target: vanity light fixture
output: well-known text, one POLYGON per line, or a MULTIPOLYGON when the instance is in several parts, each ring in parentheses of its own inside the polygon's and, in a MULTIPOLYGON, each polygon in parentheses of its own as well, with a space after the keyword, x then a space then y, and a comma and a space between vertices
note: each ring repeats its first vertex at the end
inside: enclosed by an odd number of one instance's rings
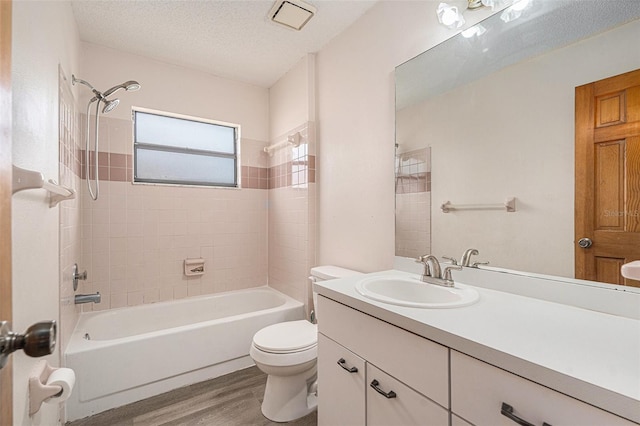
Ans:
POLYGON ((440 3, 438 6, 436 11, 439 23, 447 27, 452 29, 456 29, 461 27, 465 24, 465 20, 462 14, 456 6, 452 6, 446 3, 440 3))
MULTIPOLYGON (((501 13, 501 19, 506 23, 510 22, 520 17, 525 9, 529 7, 533 0, 467 0, 467 10, 475 10, 484 7, 489 7, 493 10, 500 9, 507 5, 511 5, 501 13)), ((446 3, 439 3, 436 11, 439 23, 451 29, 460 29, 465 23, 464 16, 457 6, 452 6, 446 3)), ((474 29, 463 36, 467 38, 481 35, 487 30, 474 29)))

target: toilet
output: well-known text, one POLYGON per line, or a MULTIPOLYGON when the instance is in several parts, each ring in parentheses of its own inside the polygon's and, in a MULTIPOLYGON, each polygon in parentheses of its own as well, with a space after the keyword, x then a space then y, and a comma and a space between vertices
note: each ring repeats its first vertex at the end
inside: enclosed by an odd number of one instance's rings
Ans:
MULTIPOLYGON (((258 368, 268 375, 262 408, 262 412, 265 417, 276 422, 288 422, 304 416, 315 410, 317 406, 316 388, 317 370, 317 325, 305 320, 299 320, 280 323, 268 326, 260 330, 254 335, 249 354, 258 368)), ((361 274, 358 272, 334 266, 320 266, 311 269, 310 282, 315 282, 346 277, 361 274)), ((317 297, 314 291, 313 298, 317 317, 317 297)))

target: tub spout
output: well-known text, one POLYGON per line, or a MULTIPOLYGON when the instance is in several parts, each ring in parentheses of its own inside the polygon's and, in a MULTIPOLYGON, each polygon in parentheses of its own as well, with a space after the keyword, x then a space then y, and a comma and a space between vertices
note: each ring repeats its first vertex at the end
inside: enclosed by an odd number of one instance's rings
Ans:
POLYGON ((100 303, 101 301, 101 296, 99 292, 98 292, 94 294, 81 294, 75 295, 74 302, 75 304, 94 303, 100 303))

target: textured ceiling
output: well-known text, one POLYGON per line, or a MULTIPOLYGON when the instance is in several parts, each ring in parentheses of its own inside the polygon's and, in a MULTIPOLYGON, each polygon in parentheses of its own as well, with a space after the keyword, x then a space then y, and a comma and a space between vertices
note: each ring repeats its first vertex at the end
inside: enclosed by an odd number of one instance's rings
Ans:
POLYGON ((268 20, 267 15, 274 2, 270 0, 209 0, 205 1, 165 0, 128 0, 124 1, 84 0, 73 0, 72 5, 81 40, 115 49, 209 72, 218 76, 246 82, 267 88, 271 86, 306 54, 319 51, 324 45, 365 13, 376 2, 361 0, 308 0, 318 9, 315 17, 299 32, 278 26, 268 20))

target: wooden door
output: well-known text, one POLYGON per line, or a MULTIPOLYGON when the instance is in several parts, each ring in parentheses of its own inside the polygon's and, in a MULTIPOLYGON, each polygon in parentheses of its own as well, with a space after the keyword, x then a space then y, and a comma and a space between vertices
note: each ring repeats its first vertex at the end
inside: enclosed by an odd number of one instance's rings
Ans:
MULTIPOLYGON (((11 138, 11 83, 10 79, 11 67, 11 1, 0 1, 0 321, 12 321, 11 264, 11 190, 12 180, 11 153, 12 149, 11 138)), ((12 409, 13 405, 12 394, 12 365, 10 359, 8 363, 0 372, 0 425, 9 425, 13 423, 12 409)))
MULTIPOLYGON (((575 93, 576 119, 575 128, 576 141, 575 240, 575 258, 576 278, 592 280, 601 282, 640 287, 640 282, 622 278, 620 268, 624 263, 640 259, 640 69, 624 74, 577 87, 575 93), (589 248, 582 248, 579 244, 580 239, 588 239, 593 243, 589 248)), ((583 240, 583 245, 588 245, 589 241, 583 240)))

